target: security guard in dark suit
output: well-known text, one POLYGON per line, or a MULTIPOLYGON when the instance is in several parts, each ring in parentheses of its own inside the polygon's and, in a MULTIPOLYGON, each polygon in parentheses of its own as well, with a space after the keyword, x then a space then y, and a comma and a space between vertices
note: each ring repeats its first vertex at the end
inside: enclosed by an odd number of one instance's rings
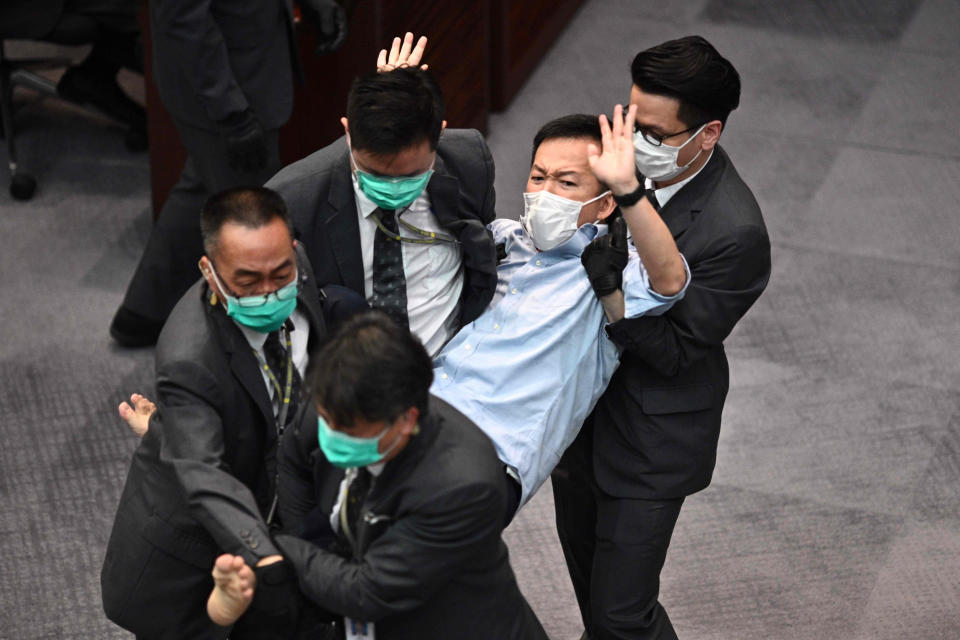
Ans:
POLYGON ((663 315, 626 319, 610 325, 607 333, 622 348, 621 365, 591 415, 553 474, 557 528, 589 638, 677 638, 665 609, 658 602, 659 576, 684 498, 708 486, 715 464, 722 410, 730 381, 723 341, 765 288, 770 274, 770 245, 760 208, 718 141, 727 117, 739 102, 740 82, 736 70, 705 39, 694 36, 670 41, 639 53, 633 61, 631 102, 637 109, 633 139, 638 172, 643 174, 629 190, 613 194, 621 208, 635 206, 645 197, 660 213, 692 271, 685 298, 663 315))
POLYGON ((278 553, 270 538, 270 524, 276 524, 276 450, 299 404, 300 381, 310 357, 325 337, 329 317, 304 254, 295 244, 282 200, 270 190, 256 188, 228 190, 211 198, 203 212, 205 256, 199 262, 204 276, 182 297, 161 334, 156 353, 157 412, 134 455, 113 526, 101 576, 103 602, 108 618, 142 638, 223 638, 230 630, 210 622, 202 605, 213 584, 209 572, 217 555, 225 551, 241 555, 253 566, 260 557, 278 553))

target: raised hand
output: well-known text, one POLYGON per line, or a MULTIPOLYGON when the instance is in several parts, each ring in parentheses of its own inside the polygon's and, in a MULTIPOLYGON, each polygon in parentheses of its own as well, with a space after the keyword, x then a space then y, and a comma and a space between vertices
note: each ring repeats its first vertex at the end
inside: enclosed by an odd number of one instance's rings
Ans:
POLYGON ((414 36, 411 32, 407 32, 402 40, 399 36, 393 39, 390 51, 383 49, 379 53, 377 61, 377 72, 387 72, 399 67, 410 67, 419 65, 422 70, 428 70, 428 64, 420 65, 424 51, 428 41, 427 36, 421 36, 414 47, 414 36))
POLYGON ((621 195, 633 192, 640 185, 637 178, 633 142, 633 130, 636 114, 636 105, 631 105, 624 116, 622 105, 617 104, 614 110, 612 128, 605 115, 599 116, 602 140, 602 149, 598 150, 596 145, 588 145, 588 159, 590 167, 597 179, 608 185, 614 195, 621 195))
POLYGON ((118 412, 121 417, 138 437, 143 437, 149 429, 149 419, 156 410, 156 405, 144 396, 135 393, 131 395, 129 404, 126 402, 121 403, 118 408, 118 412))

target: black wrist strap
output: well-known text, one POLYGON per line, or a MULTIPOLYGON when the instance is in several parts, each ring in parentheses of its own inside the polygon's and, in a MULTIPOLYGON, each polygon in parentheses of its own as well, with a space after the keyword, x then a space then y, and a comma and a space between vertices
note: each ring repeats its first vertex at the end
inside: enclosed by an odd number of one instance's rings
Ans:
POLYGON ((613 194, 613 199, 619 207, 627 207, 635 205, 644 195, 646 190, 642 181, 634 191, 627 194, 619 195, 613 194))

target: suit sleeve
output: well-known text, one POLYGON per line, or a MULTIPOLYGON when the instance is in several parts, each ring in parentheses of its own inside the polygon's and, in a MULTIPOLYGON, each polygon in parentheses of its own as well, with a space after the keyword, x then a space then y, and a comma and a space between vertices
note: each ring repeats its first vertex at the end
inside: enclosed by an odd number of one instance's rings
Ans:
POLYGON ((704 257, 691 264, 689 282, 684 298, 663 315, 627 318, 608 326, 608 333, 613 341, 625 351, 637 356, 662 375, 675 376, 704 356, 711 349, 719 346, 765 288, 770 275, 770 245, 765 231, 759 227, 750 226, 739 229, 736 233, 716 241, 704 257))
POLYGON ((210 9, 212 0, 155 0, 154 10, 151 15, 152 29, 155 33, 162 33, 177 46, 177 51, 169 53, 169 63, 160 58, 159 64, 186 64, 190 86, 182 89, 195 93, 211 121, 217 122, 222 120, 232 113, 246 110, 250 105, 233 75, 225 38, 210 9))
POLYGON ((225 462, 223 430, 220 415, 216 408, 223 403, 219 388, 211 373, 193 362, 179 361, 159 367, 157 376, 158 416, 162 424, 162 440, 160 448, 160 461, 171 468, 179 484, 191 514, 211 535, 223 551, 242 556, 251 567, 261 557, 278 553, 269 536, 268 528, 248 487, 233 475, 225 462))
POLYGON ((489 514, 503 512, 503 494, 491 486, 467 486, 431 498, 421 511, 395 522, 373 542, 361 560, 353 561, 323 550, 305 541, 287 536, 278 536, 276 541, 297 571, 302 592, 319 605, 331 611, 359 620, 375 622, 384 617, 422 606, 455 575, 478 555, 495 553, 503 523, 489 514))

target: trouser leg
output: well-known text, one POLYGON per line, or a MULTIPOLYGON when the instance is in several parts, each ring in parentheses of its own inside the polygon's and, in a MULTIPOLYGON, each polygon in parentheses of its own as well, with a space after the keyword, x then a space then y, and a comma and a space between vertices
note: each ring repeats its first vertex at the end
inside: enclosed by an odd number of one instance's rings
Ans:
POLYGON ((592 443, 593 437, 592 418, 588 418, 577 438, 564 454, 551 476, 554 495, 555 519, 558 536, 581 613, 585 629, 589 629, 591 625, 590 590, 595 544, 596 512, 597 508, 593 477, 592 443))
POLYGON ((188 153, 188 158, 177 184, 171 192, 161 211, 141 259, 128 287, 122 308, 159 323, 164 322, 175 304, 199 276, 197 262, 203 253, 200 231, 200 212, 208 196, 228 188, 246 186, 260 186, 279 170, 278 130, 267 131, 268 162, 264 169, 250 173, 235 171, 229 167, 226 145, 219 135, 213 132, 178 124, 178 130, 188 153))
POLYGON ((638 640, 642 639, 675 640, 677 636, 665 610, 658 601, 659 579, 674 528, 684 499, 644 500, 616 498, 600 493, 597 502, 596 546, 591 575, 591 611, 592 625, 589 629, 591 640, 638 640))

